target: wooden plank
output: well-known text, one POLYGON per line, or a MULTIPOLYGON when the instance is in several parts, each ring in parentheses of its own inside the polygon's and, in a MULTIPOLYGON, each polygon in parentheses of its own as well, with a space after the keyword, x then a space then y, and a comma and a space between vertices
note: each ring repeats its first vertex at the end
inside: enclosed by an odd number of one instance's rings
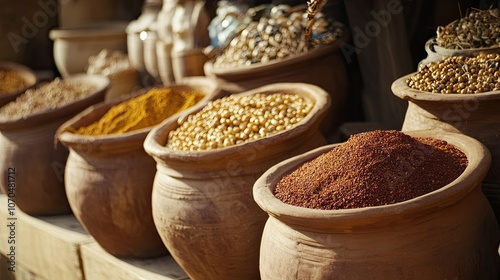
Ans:
POLYGON ((156 258, 141 259, 129 258, 118 258, 113 256, 105 251, 96 243, 90 243, 82 246, 81 251, 84 271, 87 279, 98 280, 106 280, 110 279, 119 280, 178 280, 189 279, 185 272, 179 266, 172 257, 168 255, 156 258))
POLYGON ((14 272, 9 271, 8 268, 7 260, 8 260, 5 255, 0 254, 0 279, 3 280, 50 280, 48 279, 42 278, 42 277, 30 271, 23 266, 21 265, 17 265, 16 267, 16 271, 14 272))
POLYGON ((0 253, 12 259, 12 251, 14 254, 15 265, 26 269, 38 277, 43 279, 58 280, 83 280, 84 278, 80 255, 80 245, 88 243, 95 242, 92 237, 88 235, 73 215, 34 217, 30 216, 15 208, 12 214, 8 208, 7 195, 0 195, 0 229, 0 253))
POLYGON ((8 261, 7 257, 1 254, 0 255, 0 279, 5 280, 14 280, 14 272, 9 271, 9 266, 7 262, 8 261))

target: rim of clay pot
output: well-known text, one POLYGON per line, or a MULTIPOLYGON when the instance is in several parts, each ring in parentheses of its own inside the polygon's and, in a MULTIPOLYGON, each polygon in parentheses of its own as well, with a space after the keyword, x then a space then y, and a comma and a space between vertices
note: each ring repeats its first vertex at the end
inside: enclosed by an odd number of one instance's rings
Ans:
POLYGON ((319 46, 309 51, 280 59, 276 59, 265 63, 257 63, 245 66, 226 68, 218 68, 214 66, 214 57, 205 63, 204 68, 206 73, 222 77, 236 77, 241 76, 242 78, 251 73, 255 76, 255 73, 269 71, 269 69, 278 64, 281 67, 296 67, 297 64, 303 63, 322 56, 333 53, 339 50, 342 45, 346 42, 349 37, 348 31, 344 27, 343 36, 339 38, 331 44, 319 46))
MULTIPOLYGON (((105 93, 109 87, 110 83, 109 79, 106 77, 98 75, 79 74, 63 79, 66 81, 75 81, 93 85, 97 88, 93 92, 83 98, 74 100, 58 108, 50 109, 35 113, 25 117, 19 117, 9 118, 0 116, 0 130, 11 130, 24 128, 46 123, 62 118, 70 116, 77 113, 91 105, 104 100, 105 93)), ((33 89, 44 84, 40 83, 33 87, 33 89)))
POLYGON ((91 37, 123 37, 127 35, 126 28, 129 22, 121 21, 103 21, 84 25, 75 27, 65 28, 60 28, 52 29, 49 33, 49 38, 53 40, 64 39, 87 39, 91 37))
POLYGON ((34 71, 30 68, 24 65, 18 63, 5 61, 0 61, 0 69, 5 70, 14 70, 27 82, 27 86, 23 88, 13 92, 2 94, 0 94, 0 107, 15 99, 16 97, 20 95, 28 89, 36 85, 38 80, 34 71))
MULTIPOLYGON (((154 126, 140 129, 120 134, 99 135, 93 136, 75 134, 74 132, 82 126, 90 124, 98 120, 113 106, 143 94, 155 87, 151 87, 140 89, 113 102, 102 102, 88 108, 61 125, 56 134, 59 141, 67 147, 83 152, 89 152, 108 151, 112 150, 119 151, 142 148, 144 140, 147 134, 152 130, 154 126)), ((162 122, 163 123, 170 120, 174 122, 180 117, 206 105, 211 100, 219 97, 222 92, 215 81, 202 77, 190 77, 179 83, 176 83, 169 86, 156 86, 158 88, 170 88, 176 90, 191 90, 195 89, 206 94, 197 104, 181 112, 176 113, 162 122)))
POLYGON ((423 130, 419 131, 409 131, 403 133, 416 137, 430 137, 444 140, 453 145, 465 153, 469 162, 463 173, 449 184, 437 190, 409 200, 388 205, 349 209, 327 210, 305 208, 284 203, 274 196, 273 192, 277 182, 285 175, 299 167, 303 163, 313 159, 321 154, 330 150, 340 143, 323 146, 301 155, 296 156, 277 164, 266 171, 256 182, 253 189, 254 201, 269 215, 288 224, 292 224, 299 227, 321 222, 317 230, 337 228, 345 230, 343 223, 346 222, 346 227, 359 226, 373 226, 374 228, 387 225, 388 217, 398 216, 401 220, 416 214, 424 215, 449 206, 462 199, 478 185, 486 174, 491 162, 491 154, 481 142, 471 137, 462 134, 430 130, 423 130))
POLYGON ((457 49, 451 49, 439 46, 436 40, 435 36, 426 41, 425 48, 438 54, 446 56, 455 56, 459 55, 472 56, 477 55, 481 53, 496 53, 500 51, 500 46, 495 46, 480 48, 457 49))
POLYGON ((181 117, 178 121, 174 120, 169 120, 154 128, 147 136, 144 145, 146 152, 159 161, 166 163, 165 161, 185 164, 186 168, 193 164, 200 166, 209 166, 215 159, 224 158, 230 158, 234 160, 249 158, 249 152, 252 156, 252 163, 258 163, 260 158, 268 158, 271 156, 269 152, 279 154, 283 149, 290 150, 290 147, 283 147, 283 139, 287 139, 287 145, 302 144, 301 137, 311 137, 305 132, 316 130, 319 126, 320 121, 324 117, 331 102, 328 93, 319 87, 314 85, 303 83, 274 83, 243 92, 231 94, 234 96, 251 95, 259 93, 269 94, 276 93, 289 93, 296 94, 314 101, 314 105, 309 114, 291 129, 282 131, 271 136, 228 147, 210 150, 192 151, 185 151, 173 149, 166 147, 169 132, 177 128, 181 122, 191 114, 195 114, 203 108, 200 108, 181 117), (270 147, 271 145, 274 149, 267 149, 267 154, 263 155, 258 152, 260 147, 270 147))
POLYGON ((466 94, 452 93, 448 94, 427 92, 411 88, 406 84, 406 80, 416 74, 418 72, 413 72, 397 79, 392 83, 391 87, 392 93, 402 99, 410 100, 431 101, 439 101, 460 102, 472 100, 475 101, 491 100, 495 100, 500 99, 500 91, 494 91, 471 94, 466 94))

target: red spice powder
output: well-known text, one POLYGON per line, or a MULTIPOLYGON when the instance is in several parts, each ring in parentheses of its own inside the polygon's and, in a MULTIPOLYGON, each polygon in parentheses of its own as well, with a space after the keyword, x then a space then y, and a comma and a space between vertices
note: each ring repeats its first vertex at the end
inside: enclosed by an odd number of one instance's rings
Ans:
POLYGON ((274 193, 277 198, 288 204, 302 207, 327 210, 356 208, 385 205, 405 201, 428 193, 447 185, 459 176, 465 169, 468 163, 466 156, 458 149, 445 141, 431 138, 416 138, 394 130, 377 130, 353 135, 345 142, 335 147, 331 150, 304 164, 283 177, 277 184, 274 193))

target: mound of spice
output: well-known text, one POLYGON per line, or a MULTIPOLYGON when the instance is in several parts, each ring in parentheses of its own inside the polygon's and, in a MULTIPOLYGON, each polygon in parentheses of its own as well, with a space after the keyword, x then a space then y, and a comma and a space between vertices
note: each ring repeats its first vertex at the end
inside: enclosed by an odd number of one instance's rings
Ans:
POLYGON ((0 117, 8 119, 11 118, 27 117, 33 114, 51 110, 62 107, 79 99, 82 99, 95 91, 95 86, 76 81, 64 80, 57 78, 52 81, 35 88, 29 89, 13 101, 0 108, 0 117))
POLYGON ((416 138, 394 130, 377 130, 353 135, 345 142, 312 160, 305 163, 281 179, 278 183, 274 192, 276 197, 287 204, 308 208, 328 210, 358 208, 385 205, 401 202, 432 192, 448 184, 458 177, 465 169, 468 163, 466 156, 458 149, 445 141, 432 138, 416 138))
POLYGON ((270 94, 258 93, 253 95, 239 96, 231 95, 212 101, 200 111, 190 116, 176 129, 170 132, 167 144, 168 148, 187 151, 192 150, 208 150, 227 147, 266 137, 291 128, 305 117, 311 110, 314 103, 295 94, 274 93, 270 94))
POLYGON ((17 92, 17 91, 25 89, 28 85, 26 81, 19 73, 14 70, 6 69, 0 69, 0 94, 7 94, 17 92))
POLYGON ((156 125, 167 118, 196 104, 204 97, 204 94, 196 91, 178 91, 167 88, 153 88, 145 93, 111 107, 106 114, 102 116, 99 120, 87 126, 81 127, 74 133, 78 134, 92 136, 101 135, 120 134, 156 125))

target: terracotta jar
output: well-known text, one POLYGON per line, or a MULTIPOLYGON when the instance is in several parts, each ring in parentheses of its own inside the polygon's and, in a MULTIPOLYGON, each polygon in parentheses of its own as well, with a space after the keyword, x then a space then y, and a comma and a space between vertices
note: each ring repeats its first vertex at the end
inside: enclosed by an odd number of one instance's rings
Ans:
POLYGON ((60 28, 52 29, 49 34, 49 38, 53 40, 53 51, 54 61, 58 70, 64 78, 77 74, 86 72, 89 57, 99 54, 104 49, 111 51, 119 51, 123 53, 127 53, 127 35, 125 30, 128 23, 120 21, 111 21, 109 22, 99 22, 91 23, 76 27, 60 28))
MULTIPOLYGON (((88 108, 61 126, 59 130, 58 139, 70 150, 65 170, 65 181, 68 200, 75 216, 89 234, 93 236, 103 249, 115 256, 122 257, 153 257, 168 253, 162 242, 154 225, 151 206, 151 196, 154 176, 156 171, 155 162, 144 150, 143 143, 146 136, 153 127, 148 127, 120 134, 115 134, 96 136, 81 135, 73 133, 76 129, 90 124, 100 119, 111 107, 144 92, 139 92, 111 103, 103 103, 88 108)), ((194 90, 205 93, 205 97, 196 105, 170 117, 174 121, 183 114, 200 107, 218 95, 219 91, 215 83, 207 79, 192 79, 184 84, 171 85, 172 90, 194 90)))
POLYGON ((145 150, 157 161, 157 171, 154 183, 152 196, 153 216, 157 228, 164 243, 173 257, 191 279, 259 279, 258 265, 260 240, 266 217, 252 199, 252 187, 256 179, 271 166, 291 156, 310 150, 326 143, 317 129, 329 106, 328 93, 316 86, 299 83, 277 83, 236 94, 247 95, 259 93, 287 93, 296 94, 314 101, 314 106, 311 112, 294 127, 271 136, 237 145, 213 150, 191 151, 174 150, 166 147, 169 132, 177 128, 180 124, 173 120, 166 122, 152 130, 148 135, 144 144, 145 150))
POLYGON ((256 88, 270 83, 287 82, 296 82, 307 83, 319 86, 329 93, 331 101, 330 107, 320 127, 321 132, 327 137, 335 133, 342 120, 343 113, 342 109, 345 104, 348 92, 348 79, 346 65, 340 47, 347 39, 347 34, 343 38, 339 38, 335 43, 318 47, 305 53, 271 61, 264 63, 257 63, 252 65, 235 68, 215 68, 213 59, 205 63, 204 68, 205 75, 216 79, 219 83, 221 88, 229 93, 239 92, 256 88))
MULTIPOLYGON (((72 213, 67 200, 64 184, 64 170, 68 154, 68 150, 61 145, 54 145, 55 133, 59 126, 82 110, 93 104, 103 101, 110 81, 106 78, 98 76, 77 75, 65 80, 79 81, 97 86, 95 92, 82 99, 73 102, 58 108, 32 114, 25 118, 5 119, 0 119, 0 165, 3 171, 13 167, 16 173, 15 180, 15 201, 20 210, 30 215, 59 215, 72 213)), ((9 194, 7 172, 2 172, 0 187, 4 193, 9 194)))
POLYGON ((253 191, 255 201, 269 216, 263 232, 260 254, 261 279, 371 279, 375 280, 428 279, 498 279, 500 260, 498 253, 500 234, 493 212, 481 191, 481 182, 487 171, 491 159, 488 150, 478 141, 465 135, 438 131, 413 131, 406 133, 412 136, 442 139, 462 150, 468 158, 468 166, 458 178, 449 184, 435 191, 403 202, 381 206, 334 210, 311 209, 286 204, 274 196, 273 192, 277 183, 284 175, 333 148, 337 144, 327 145, 279 163, 271 168, 256 181, 253 191))
POLYGON ((487 146, 492 155, 492 163, 488 173, 484 180, 483 189, 491 203, 500 223, 500 206, 497 202, 500 196, 500 112, 498 109, 500 105, 500 92, 497 91, 474 94, 445 94, 425 92, 407 87, 405 80, 416 73, 412 73, 398 79, 393 83, 392 88, 393 93, 400 98, 408 101, 408 106, 402 129, 404 131, 432 129, 453 132, 462 133, 477 139, 487 146))

